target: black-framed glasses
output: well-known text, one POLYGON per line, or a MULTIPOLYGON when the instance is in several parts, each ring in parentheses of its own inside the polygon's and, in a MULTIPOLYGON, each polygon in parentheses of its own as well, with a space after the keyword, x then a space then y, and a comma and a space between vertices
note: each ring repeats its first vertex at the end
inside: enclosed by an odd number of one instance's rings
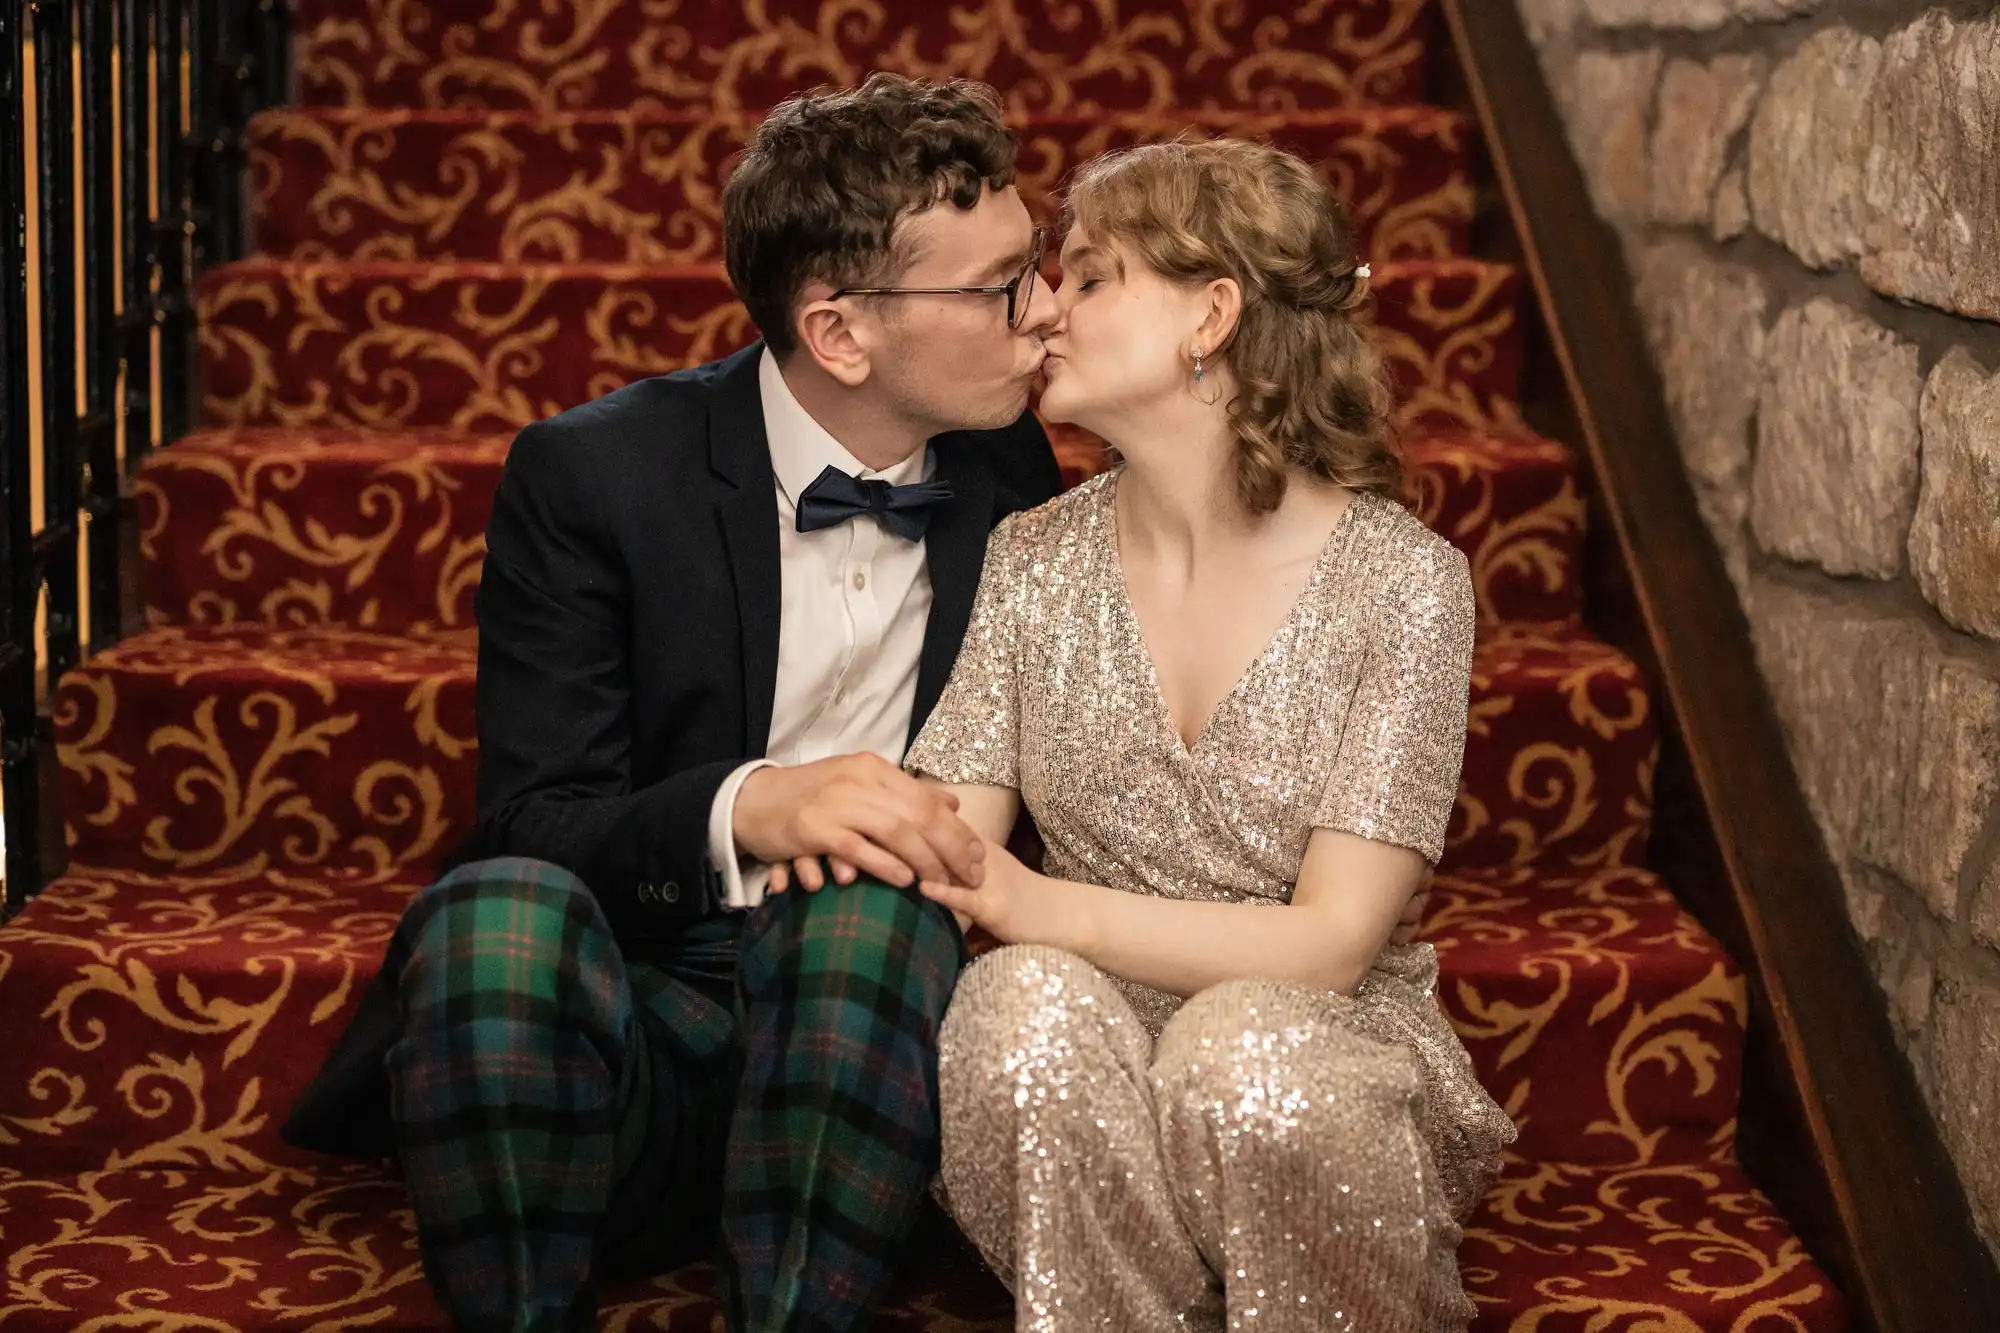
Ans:
POLYGON ((957 294, 990 296, 1004 294, 1007 298, 1007 327, 1011 330, 1019 328, 1028 311, 1036 277, 1043 259, 1047 231, 1046 227, 1036 227, 1032 233, 1029 257, 1023 267, 1008 283, 1000 285, 950 287, 848 287, 831 292, 828 300, 849 296, 883 296, 912 294, 941 295, 957 294))

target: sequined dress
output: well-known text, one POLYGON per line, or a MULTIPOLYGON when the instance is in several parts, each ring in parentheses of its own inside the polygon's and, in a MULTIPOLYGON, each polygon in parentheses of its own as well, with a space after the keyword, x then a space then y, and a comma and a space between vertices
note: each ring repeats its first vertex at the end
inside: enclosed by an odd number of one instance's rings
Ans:
MULTIPOLYGON (((1460 1223, 1494 1172, 1514 1127, 1482 1088, 1434 998, 1437 961, 1429 945, 1387 948, 1353 997, 1273 979, 1225 983, 1186 1001, 1108 976, 1081 958, 1043 946, 1013 945, 982 957, 962 977, 939 1041, 944 1140, 939 1196, 1017 1297, 1019 1328, 1460 1330, 1472 1315, 1454 1262, 1460 1223)), ((1462 761, 1474 613, 1465 559, 1391 500, 1363 493, 1347 506, 1291 611, 1189 748, 1166 707, 1118 566, 1114 471, 1003 524, 992 536, 972 621, 951 680, 904 764, 945 781, 1016 787, 1047 843, 1047 874, 1150 895, 1256 904, 1287 902, 1313 828, 1338 828, 1439 856, 1462 761)))

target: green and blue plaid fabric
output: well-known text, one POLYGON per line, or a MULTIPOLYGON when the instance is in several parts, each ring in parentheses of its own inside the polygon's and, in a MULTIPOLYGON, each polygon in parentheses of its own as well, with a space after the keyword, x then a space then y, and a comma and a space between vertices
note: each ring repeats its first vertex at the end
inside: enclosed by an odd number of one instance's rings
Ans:
POLYGON ((845 1331, 862 1327, 908 1236, 938 1165, 937 1033, 964 959, 962 937, 950 913, 916 892, 865 879, 809 894, 796 890, 765 900, 745 925, 738 973, 745 1014, 745 1068, 728 1138, 723 1220, 723 1270, 733 1329, 845 1331))
POLYGON ((670 1267, 720 1231, 731 1330, 846 1330, 861 1327, 893 1268, 937 1161, 936 1034, 963 952, 950 915, 916 896, 873 881, 810 895, 782 894, 751 913, 712 917, 628 966, 594 898, 572 874, 541 861, 501 858, 464 865, 419 895, 401 921, 388 953, 403 1011, 403 1031, 388 1057, 399 1156, 414 1200, 424 1270, 458 1328, 522 1333, 592 1328, 606 1254, 625 1272, 670 1267))

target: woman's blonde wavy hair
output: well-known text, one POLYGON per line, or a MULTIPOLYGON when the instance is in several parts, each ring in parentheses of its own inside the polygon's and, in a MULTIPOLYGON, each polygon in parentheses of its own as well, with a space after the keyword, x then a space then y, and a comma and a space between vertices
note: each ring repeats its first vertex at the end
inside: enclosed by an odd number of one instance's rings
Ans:
POLYGON ((1115 242, 1170 281, 1197 283, 1234 278, 1243 295, 1236 329, 1206 359, 1227 364, 1239 386, 1227 412, 1238 441, 1236 473, 1240 496, 1252 513, 1269 513, 1282 501, 1291 469, 1357 490, 1396 495, 1403 476, 1389 427, 1391 396, 1380 358, 1358 321, 1368 294, 1343 208, 1314 171, 1297 156, 1259 143, 1228 138, 1151 144, 1108 154, 1085 164, 1066 191, 1063 225, 1081 227, 1095 243, 1115 242))

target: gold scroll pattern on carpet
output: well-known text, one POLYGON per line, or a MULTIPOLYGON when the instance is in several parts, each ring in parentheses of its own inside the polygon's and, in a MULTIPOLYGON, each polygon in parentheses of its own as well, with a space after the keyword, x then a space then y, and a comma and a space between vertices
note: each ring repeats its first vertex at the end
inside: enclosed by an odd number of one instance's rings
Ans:
MULTIPOLYGON (((705 363, 748 344, 755 332, 719 268, 652 269, 620 265, 558 266, 297 264, 260 261, 229 266, 210 276, 198 294, 206 419, 217 426, 443 427, 465 433, 509 431, 642 378, 705 363)), ((1385 267, 1376 277, 1378 345, 1404 400, 1401 420, 1429 427, 1515 425, 1519 366, 1515 308, 1520 275, 1512 267, 1467 261, 1417 261, 1385 267)))
MULTIPOLYGON (((509 444, 506 435, 465 439, 423 430, 381 439, 338 428, 206 432, 149 457, 135 482, 150 612, 154 624, 336 626, 422 634, 472 624, 472 598, 484 560, 484 524, 509 444), (203 534, 199 543, 164 540, 168 530, 203 534)), ((1573 616, 1580 601, 1576 574, 1585 515, 1566 448, 1531 435, 1455 434, 1415 437, 1408 454, 1412 506, 1424 522, 1453 541, 1468 557, 1482 622, 1553 621, 1573 616)), ((1052 432, 1064 459, 1081 472, 1078 432, 1060 426, 1052 432)))
POLYGON ((308 100, 321 104, 562 109, 757 108, 815 84, 853 85, 877 68, 926 77, 972 76, 1002 88, 1009 111, 1075 113, 1236 105, 1271 110, 1422 100, 1429 0, 1375 0, 1354 6, 1307 0, 1248 6, 1237 0, 942 0, 895 21, 880 0, 590 0, 509 0, 478 6, 414 0, 301 1, 294 5, 300 39, 297 72, 308 100))
MULTIPOLYGON (((259 116, 250 142, 254 214, 263 251, 299 260, 590 262, 667 265, 722 262, 720 188, 753 123, 744 117, 686 116, 667 121, 629 116, 551 116, 491 113, 470 123, 393 110, 363 113, 282 111, 259 116)), ((1157 140, 1225 134, 1279 143, 1313 162, 1346 206, 1364 257, 1374 262, 1462 254, 1475 203, 1465 161, 1468 123, 1450 112, 1417 107, 1358 109, 1300 119, 1275 115, 1131 113, 1102 118, 1021 122, 1017 183, 1033 214, 1054 221, 1059 186, 1079 164, 1108 151, 1157 140)))
MULTIPOLYGON (((425 871, 470 826, 475 779, 474 676, 476 645, 471 630, 442 630, 420 637, 354 629, 169 626, 118 643, 63 678, 54 709, 71 852, 86 864, 121 865, 152 872, 275 869, 380 882, 425 871), (140 788, 172 797, 146 806, 140 788)), ((1593 869, 1637 862, 1649 833, 1657 736, 1642 682, 1628 658, 1568 627, 1507 624, 1490 630, 1476 649, 1463 782, 1445 848, 1449 865, 1593 869)))
POLYGON ((417 436, 368 441, 352 435, 219 432, 184 440, 147 458, 135 483, 142 557, 148 565, 149 618, 152 624, 338 626, 417 634, 472 625, 472 597, 484 566, 484 523, 509 441, 507 437, 463 439, 417 436), (206 534, 193 550, 162 539, 169 528, 206 534))
POLYGON ((199 631, 168 627, 122 641, 63 678, 54 717, 71 853, 91 864, 116 863, 150 871, 309 872, 343 881, 383 884, 432 864, 469 825, 475 737, 469 688, 477 647, 470 631, 442 632, 421 639, 355 630, 199 631), (133 778, 144 768, 147 790, 173 793, 167 809, 148 815, 140 807, 133 778))
MULTIPOLYGON (((123 1327, 214 1330, 231 1324, 180 1319, 147 1291, 233 1292, 242 1309, 354 1328, 374 1309, 428 1309, 400 1187, 371 1170, 316 1165, 274 1142, 274 1123, 317 1059, 295 1060, 276 1043, 339 1026, 379 955, 409 886, 339 888, 268 872, 175 879, 90 871, 61 879, 27 916, 0 931, 0 1001, 43 1016, 0 1096, 0 1232, 12 1259, 0 1312, 64 1309, 67 1282, 106 1246, 123 1251, 133 1313, 159 1311, 123 1327), (53 1181, 24 1179, 22 1163, 61 1161, 66 1138, 87 1126, 109 1154, 53 1181), (139 1223, 157 1208, 169 1224, 139 1223)), ((1731 1166, 1735 1082, 1745 1008, 1742 978, 1650 875, 1621 869, 1554 881, 1525 871, 1442 876, 1428 935, 1441 949, 1444 1003, 1489 1082, 1530 1135, 1558 1132, 1552 1122, 1587 1114, 1595 1163, 1513 1163, 1467 1231, 1467 1281, 1475 1296, 1525 1264, 1580 1261, 1741 1309, 1758 1309, 1760 1289, 1782 1288, 1772 1307, 1810 1298, 1784 1284, 1804 1254, 1765 1236, 1775 1219, 1731 1166), (1573 1069, 1578 1049, 1607 1051, 1601 1087, 1593 1093, 1573 1069), (1719 1190, 1728 1206, 1699 1224, 1689 1222, 1719 1190), (1699 1154, 1664 1138, 1705 1135, 1699 1154), (1543 1096, 1534 1078, 1561 1067, 1543 1096)), ((708 1285, 699 1269, 658 1279, 606 1302, 635 1327, 709 1327, 708 1285)), ((900 1306, 897 1326, 948 1333, 999 1326, 963 1322, 964 1295, 915 1292, 900 1306)), ((1583 1312, 1560 1276, 1540 1281, 1538 1316, 1583 1312)), ((1623 1312, 1675 1329, 1684 1315, 1638 1300, 1623 1312)))

